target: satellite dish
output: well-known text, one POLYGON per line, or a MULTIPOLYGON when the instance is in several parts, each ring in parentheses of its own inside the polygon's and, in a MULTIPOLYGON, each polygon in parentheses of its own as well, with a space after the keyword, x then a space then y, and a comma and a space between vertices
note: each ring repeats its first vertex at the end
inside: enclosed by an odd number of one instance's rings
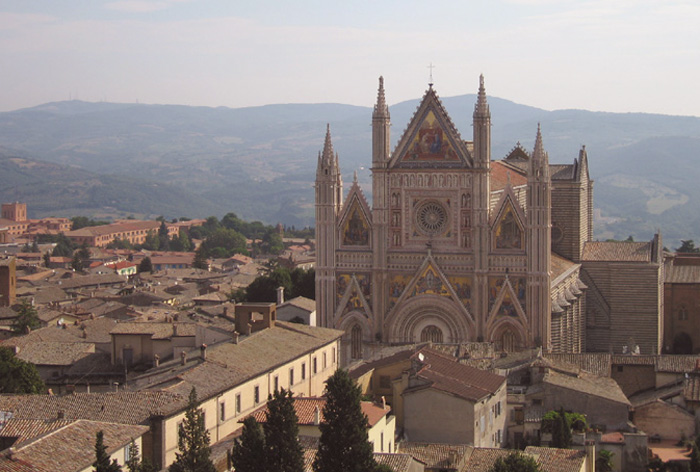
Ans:
POLYGON ((423 354, 424 353, 419 353, 418 356, 419 361, 422 362, 424 361, 425 357, 423 354))

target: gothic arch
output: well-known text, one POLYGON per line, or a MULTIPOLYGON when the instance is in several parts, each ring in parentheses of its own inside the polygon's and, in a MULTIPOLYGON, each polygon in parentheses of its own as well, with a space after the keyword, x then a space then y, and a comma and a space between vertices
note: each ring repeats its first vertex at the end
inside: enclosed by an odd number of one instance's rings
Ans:
POLYGON ((425 329, 431 326, 434 333, 439 330, 445 343, 471 341, 476 331, 475 327, 462 306, 449 298, 433 295, 422 295, 410 298, 399 305, 385 322, 386 342, 400 342, 412 343, 421 341, 421 335, 425 329))
POLYGON ((357 359, 362 358, 362 345, 371 339, 371 328, 367 319, 362 313, 355 311, 349 313, 339 320, 338 329, 345 331, 342 339, 347 357, 347 359, 357 359))
POLYGON ((517 350, 525 346, 528 338, 527 332, 527 328, 522 325, 518 320, 509 318, 502 318, 493 323, 490 327, 487 337, 490 341, 495 343, 501 349, 505 350, 504 341, 510 345, 506 347, 512 347, 517 350))
POLYGON ((674 337, 673 344, 673 354, 693 354, 693 342, 690 336, 685 332, 680 332, 674 337))

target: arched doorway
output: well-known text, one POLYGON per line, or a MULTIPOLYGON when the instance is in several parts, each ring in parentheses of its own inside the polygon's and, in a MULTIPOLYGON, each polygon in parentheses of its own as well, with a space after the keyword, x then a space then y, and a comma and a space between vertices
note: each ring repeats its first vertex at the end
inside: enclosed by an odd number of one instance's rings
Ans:
POLYGON ((351 330, 351 359, 358 359, 362 358, 362 331, 361 327, 356 323, 351 330))
POLYGON ((503 334, 501 338, 501 347, 504 352, 515 352, 517 347, 517 339, 514 333, 510 329, 506 329, 503 334))
POLYGON ((693 354, 693 344, 692 340, 688 334, 683 331, 675 336, 673 343, 673 354, 693 354))
POLYGON ((443 334, 442 330, 438 327, 434 325, 429 325, 424 328, 421 332, 420 338, 421 342, 425 342, 442 343, 443 341, 443 334))

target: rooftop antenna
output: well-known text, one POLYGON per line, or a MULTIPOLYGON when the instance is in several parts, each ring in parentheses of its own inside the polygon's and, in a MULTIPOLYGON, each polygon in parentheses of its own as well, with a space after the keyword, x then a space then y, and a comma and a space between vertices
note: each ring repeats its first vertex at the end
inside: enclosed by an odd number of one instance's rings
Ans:
POLYGON ((429 86, 432 90, 433 82, 433 70, 435 67, 432 63, 431 61, 429 66, 426 67, 430 69, 429 78, 429 86))

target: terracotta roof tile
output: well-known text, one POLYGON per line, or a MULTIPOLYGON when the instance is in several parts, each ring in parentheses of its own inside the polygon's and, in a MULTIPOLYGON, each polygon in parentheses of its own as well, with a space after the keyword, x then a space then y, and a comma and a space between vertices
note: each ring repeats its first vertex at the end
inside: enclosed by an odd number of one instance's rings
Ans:
POLYGON ((505 383, 505 377, 459 363, 454 357, 448 356, 429 348, 423 348, 411 358, 418 359, 419 354, 423 354, 423 366, 416 375, 421 378, 429 381, 429 385, 409 388, 403 393, 408 393, 412 391, 429 387, 459 396, 471 401, 476 401, 488 395, 496 393, 505 383))
POLYGON ((652 259, 652 242, 646 242, 608 241, 590 241, 585 243, 582 258, 583 261, 601 261, 624 262, 650 262, 652 259))
POLYGON ((503 459, 513 451, 507 449, 487 448, 474 448, 465 468, 465 471, 472 472, 489 472, 498 458, 504 458, 503 459))
POLYGON ((394 472, 410 472, 412 463, 414 460, 410 454, 390 453, 374 453, 374 459, 378 464, 387 466, 394 472))
POLYGON ((188 322, 179 323, 157 322, 119 322, 110 332, 111 335, 125 335, 136 334, 151 335, 151 339, 168 339, 179 336, 196 336, 197 324, 188 322))
POLYGON ((70 343, 58 342, 37 342, 27 344, 17 353, 16 357, 24 361, 40 366, 70 366, 84 358, 95 352, 95 345, 91 343, 77 342, 70 343))
POLYGON ((608 353, 592 353, 570 354, 546 353, 543 355, 548 359, 552 360, 555 364, 564 363, 576 365, 582 370, 601 376, 609 377, 611 373, 611 355, 608 353))
MULTIPOLYGON (((294 397, 294 406, 298 419, 299 425, 312 425, 316 424, 315 420, 316 410, 318 408, 321 423, 323 420, 323 408, 325 407, 326 399, 321 397, 294 397)), ((368 419, 369 426, 373 427, 391 411, 371 402, 364 401, 360 403, 362 411, 368 419)), ((252 413, 259 423, 266 423, 267 411, 267 405, 252 413)))
POLYGON ((455 455, 457 463, 461 463, 465 456, 472 452, 472 447, 462 444, 423 443, 413 442, 402 442, 397 444, 397 453, 403 453, 408 454, 425 464, 427 468, 436 469, 452 467, 451 456, 455 455))
POLYGON ((39 419, 50 420, 59 418, 59 413, 66 419, 84 419, 129 424, 141 424, 147 421, 150 416, 168 411, 174 407, 180 407, 186 403, 186 398, 170 392, 160 391, 148 391, 130 392, 125 391, 105 393, 77 393, 63 396, 47 395, 0 395, 0 411, 12 412, 13 418, 24 419, 39 419))
POLYGON ((491 164, 490 180, 492 192, 505 189, 509 179, 512 187, 522 186, 527 184, 527 177, 513 168, 499 161, 492 161, 491 164))
POLYGON ((690 284, 696 284, 700 283, 700 266, 668 264, 665 273, 665 283, 690 284))
POLYGON ((59 471, 78 471, 90 467, 95 459, 94 447, 96 434, 102 430, 104 434, 104 442, 107 454, 111 454, 129 444, 132 439, 141 436, 149 430, 148 426, 120 424, 80 420, 33 441, 26 443, 15 450, 14 456, 31 464, 40 469, 59 471))
POLYGON ((62 420, 58 419, 50 420, 34 420, 10 418, 0 429, 0 437, 7 438, 17 438, 12 447, 16 447, 22 443, 42 435, 49 432, 71 424, 74 420, 62 420))
POLYGON ((561 449, 545 447, 539 447, 529 446, 525 449, 525 453, 534 457, 540 466, 541 472, 580 472, 586 457, 585 451, 569 449, 561 449))
POLYGON ((620 388, 616 381, 611 378, 582 373, 578 376, 574 376, 563 374, 551 370, 545 374, 543 382, 560 387, 569 389, 628 405, 631 404, 620 388))
POLYGON ((285 306, 292 306, 297 307, 309 312, 312 312, 316 310, 316 301, 311 299, 301 296, 290 299, 277 307, 278 310, 285 306))

